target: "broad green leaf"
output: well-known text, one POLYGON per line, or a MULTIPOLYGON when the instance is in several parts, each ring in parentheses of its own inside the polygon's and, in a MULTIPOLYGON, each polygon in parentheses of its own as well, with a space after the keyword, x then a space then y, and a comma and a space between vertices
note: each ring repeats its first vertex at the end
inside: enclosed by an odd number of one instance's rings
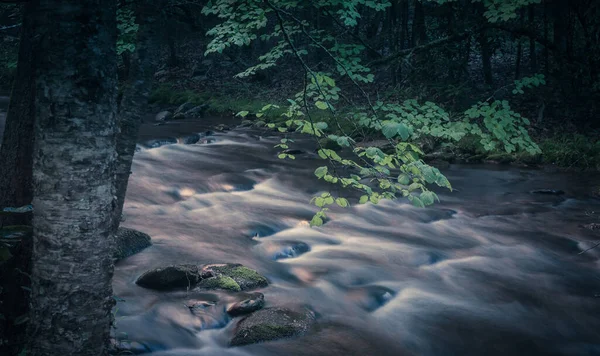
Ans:
POLYGON ((328 167, 324 166, 317 168, 314 173, 318 178, 321 178, 326 175, 328 171, 328 167))
POLYGON ((326 102, 320 101, 316 101, 315 103, 316 107, 322 110, 326 110, 328 108, 328 104, 326 102))

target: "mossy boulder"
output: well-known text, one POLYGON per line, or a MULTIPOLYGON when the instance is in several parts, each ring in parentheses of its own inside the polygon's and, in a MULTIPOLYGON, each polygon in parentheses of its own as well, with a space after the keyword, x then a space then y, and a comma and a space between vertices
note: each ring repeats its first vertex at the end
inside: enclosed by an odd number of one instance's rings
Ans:
POLYGON ((197 286, 198 288, 207 289, 217 289, 226 290, 230 291, 237 292, 241 291, 241 287, 235 280, 230 277, 224 276, 217 276, 211 278, 205 279, 200 281, 197 286))
POLYGON ((215 276, 224 276, 229 277, 237 283, 242 290, 249 290, 259 288, 265 288, 268 284, 268 280, 256 271, 239 264, 211 264, 203 267, 202 270, 205 274, 212 274, 215 276))
POLYGON ((181 265, 173 265, 154 269, 146 272, 137 279, 136 284, 146 288, 161 290, 169 290, 181 288, 189 288, 194 287, 202 289, 218 289, 232 291, 240 291, 266 287, 268 283, 267 279, 256 271, 239 264, 213 264, 203 265, 183 264, 181 265))
POLYGON ((119 260, 133 255, 152 245, 151 244, 151 237, 144 233, 133 229, 125 228, 119 228, 114 238, 116 247, 113 256, 117 260, 119 260))
POLYGON ((238 346, 258 343, 302 335, 307 332, 314 323, 315 319, 314 313, 307 309, 294 310, 276 307, 277 308, 268 308, 257 311, 242 319, 238 323, 235 328, 233 337, 230 342, 230 346, 238 346))
POLYGON ((158 290, 167 290, 181 288, 188 288, 196 285, 201 280, 201 275, 197 265, 187 264, 180 265, 174 265, 161 268, 157 268, 146 272, 139 277, 136 281, 136 284, 142 287, 158 290))

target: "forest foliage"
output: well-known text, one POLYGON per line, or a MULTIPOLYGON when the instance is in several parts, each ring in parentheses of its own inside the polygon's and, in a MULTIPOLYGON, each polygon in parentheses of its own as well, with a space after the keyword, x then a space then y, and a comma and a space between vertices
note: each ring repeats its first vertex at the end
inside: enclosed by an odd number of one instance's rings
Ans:
MULTIPOLYGON (((376 203, 382 199, 394 199, 400 195, 420 207, 431 205, 439 198, 429 187, 435 185, 451 189, 450 181, 437 169, 422 161, 423 150, 418 146, 421 138, 432 138, 442 141, 458 141, 468 135, 476 136, 484 149, 490 151, 500 148, 509 153, 519 151, 537 154, 541 150, 528 134, 529 120, 513 110, 508 101, 485 98, 461 112, 450 112, 434 102, 409 99, 399 102, 373 101, 361 86, 371 84, 376 80, 371 68, 364 60, 365 45, 348 41, 305 20, 301 13, 312 10, 331 16, 333 20, 350 29, 359 24, 361 6, 380 12, 391 6, 390 1, 317 1, 307 2, 270 0, 238 3, 235 7, 230 0, 211 1, 203 10, 204 14, 217 16, 223 21, 207 32, 212 37, 205 54, 220 53, 232 46, 248 46, 254 41, 271 41, 275 44, 260 57, 258 63, 236 75, 243 78, 273 67, 288 57, 293 57, 301 69, 302 90, 288 100, 288 105, 280 120, 266 124, 283 132, 293 131, 318 137, 327 137, 343 147, 349 147, 354 154, 351 158, 343 158, 333 150, 320 146, 317 154, 329 164, 315 169, 315 176, 330 183, 356 189, 362 193, 358 203, 376 203), (365 147, 355 144, 356 132, 378 131, 394 149, 386 153, 380 147, 365 147), (338 82, 351 83, 362 95, 362 105, 346 101, 338 82), (310 66, 305 58, 316 50, 329 61, 319 69, 310 66), (328 112, 331 124, 313 119, 314 109, 328 112), (344 106, 351 106, 351 110, 338 110, 344 106)), ((514 19, 518 9, 531 3, 527 1, 502 2, 484 1, 484 18, 492 23, 514 19)), ((312 200, 320 210, 311 221, 311 225, 321 225, 330 205, 349 206, 348 199, 326 192, 312 200)), ((512 95, 525 94, 525 90, 545 84, 544 74, 520 78, 512 83, 512 95)), ((269 104, 254 114, 259 118, 276 106, 269 104)), ((282 149, 289 149, 290 139, 286 137, 276 146, 282 149)), ((281 153, 279 158, 294 159, 294 154, 281 153)), ((239 115, 245 117, 250 112, 242 111, 239 115)))

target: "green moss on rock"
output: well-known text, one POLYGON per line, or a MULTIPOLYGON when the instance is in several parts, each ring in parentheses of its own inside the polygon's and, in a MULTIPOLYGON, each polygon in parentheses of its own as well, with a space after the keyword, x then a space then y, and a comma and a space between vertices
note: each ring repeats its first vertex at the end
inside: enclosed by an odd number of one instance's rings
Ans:
POLYGON ((237 292, 241 291, 240 285, 233 279, 229 277, 225 276, 219 276, 201 280, 197 287, 208 289, 219 289, 237 292))
POLYGON ((255 312, 247 317, 240 320, 235 328, 234 335, 230 343, 233 346, 238 346, 252 344, 301 335, 308 331, 315 321, 315 317, 312 312, 304 308, 298 310, 294 310, 282 308, 267 308, 255 312))
POLYGON ((225 264, 223 265, 211 265, 204 267, 213 271, 217 275, 227 276, 233 279, 240 286, 241 290, 246 290, 266 287, 268 283, 267 279, 256 271, 238 264, 225 264))

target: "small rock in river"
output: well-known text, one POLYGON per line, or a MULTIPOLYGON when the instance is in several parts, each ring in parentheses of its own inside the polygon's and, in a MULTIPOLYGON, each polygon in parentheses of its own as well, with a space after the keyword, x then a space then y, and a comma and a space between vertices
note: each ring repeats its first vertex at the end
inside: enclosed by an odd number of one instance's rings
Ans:
POLYGON ((144 233, 133 229, 125 228, 119 228, 114 236, 116 248, 113 257, 118 260, 131 256, 150 246, 151 246, 151 237, 144 233))
POLYGON ((297 257, 309 251, 310 251, 310 246, 304 242, 298 241, 269 241, 261 244, 261 247, 271 259, 276 260, 297 257))
POLYGON ((232 316, 237 316, 245 314, 248 314, 260 309, 264 306, 264 294, 257 292, 246 295, 244 300, 237 302, 231 305, 227 309, 227 313, 232 316))
POLYGON ((240 320, 235 328, 234 335, 230 342, 231 346, 238 346, 263 342, 301 335, 308 331, 310 327, 314 324, 315 316, 313 312, 305 308, 298 310, 294 310, 276 307, 259 310, 240 320))

